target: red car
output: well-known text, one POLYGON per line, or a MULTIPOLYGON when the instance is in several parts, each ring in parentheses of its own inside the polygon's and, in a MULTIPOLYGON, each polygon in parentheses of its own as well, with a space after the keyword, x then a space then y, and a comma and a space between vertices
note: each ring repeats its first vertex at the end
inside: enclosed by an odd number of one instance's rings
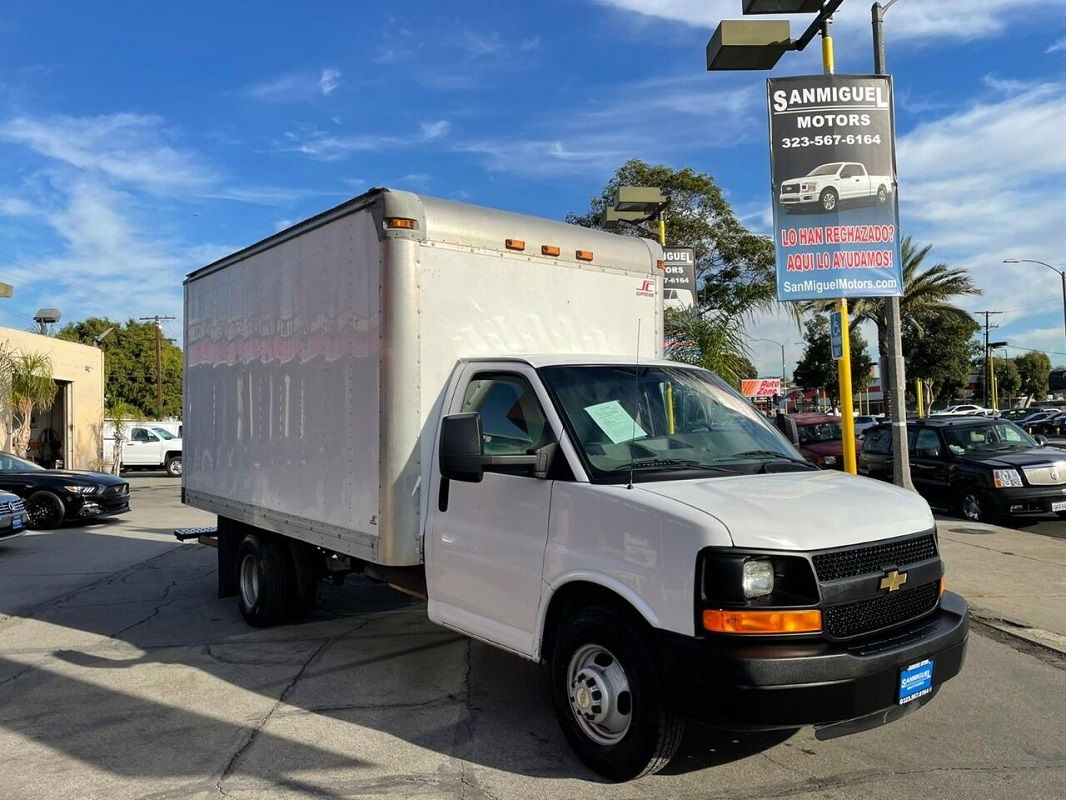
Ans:
POLYGON ((796 413, 787 415, 787 419, 796 426, 799 452, 809 461, 822 467, 844 469, 841 418, 837 416, 815 413, 796 413))

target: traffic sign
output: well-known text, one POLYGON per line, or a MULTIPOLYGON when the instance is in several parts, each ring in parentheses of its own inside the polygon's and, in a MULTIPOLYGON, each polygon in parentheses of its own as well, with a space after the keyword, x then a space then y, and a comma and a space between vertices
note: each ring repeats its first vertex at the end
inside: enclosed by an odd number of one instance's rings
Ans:
POLYGON ((840 311, 834 311, 829 314, 832 357, 837 360, 843 358, 842 325, 842 316, 840 311))

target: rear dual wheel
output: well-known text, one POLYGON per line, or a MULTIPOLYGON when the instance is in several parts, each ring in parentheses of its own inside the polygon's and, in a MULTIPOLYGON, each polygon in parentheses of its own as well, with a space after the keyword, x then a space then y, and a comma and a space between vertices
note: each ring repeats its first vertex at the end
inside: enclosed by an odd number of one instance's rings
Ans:
POLYGON ((319 578, 316 551, 308 545, 265 533, 247 534, 238 547, 236 561, 236 577, 239 611, 247 623, 255 627, 269 627, 285 621, 296 621, 312 611, 316 603, 319 578))

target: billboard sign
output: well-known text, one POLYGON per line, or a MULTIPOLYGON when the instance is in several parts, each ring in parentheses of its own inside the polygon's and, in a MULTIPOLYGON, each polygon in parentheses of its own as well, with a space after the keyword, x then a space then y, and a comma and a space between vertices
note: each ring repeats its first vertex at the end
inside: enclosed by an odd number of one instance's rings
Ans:
POLYGON ((768 79, 774 229, 778 301, 811 300, 902 295, 902 282, 891 77, 885 76, 820 75, 768 79))
POLYGON ((689 247, 663 247, 664 257, 664 307, 688 310, 696 305, 696 277, 694 249, 689 247))
POLYGON ((781 382, 779 378, 764 378, 760 379, 742 379, 741 384, 741 391, 744 396, 749 398, 760 397, 772 397, 780 394, 781 388, 781 382))

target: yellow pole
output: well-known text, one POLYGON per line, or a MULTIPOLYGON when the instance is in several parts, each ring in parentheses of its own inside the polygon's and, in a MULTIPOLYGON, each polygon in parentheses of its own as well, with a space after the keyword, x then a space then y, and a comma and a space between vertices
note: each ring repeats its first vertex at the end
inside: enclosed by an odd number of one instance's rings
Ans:
MULTIPOLYGON (((667 383, 665 389, 667 434, 674 435, 676 425, 673 392, 671 383, 667 383)), ((664 210, 661 207, 658 214, 658 224, 659 242, 661 246, 666 246, 666 227, 664 210)))
POLYGON ((917 413, 919 418, 925 417, 924 404, 924 400, 923 381, 919 378, 916 382, 916 393, 917 413))
POLYGON ((998 406, 998 382, 995 370, 995 358, 993 354, 990 362, 991 364, 991 379, 990 383, 991 395, 991 409, 996 410, 998 406))
MULTIPOLYGON (((845 471, 852 474, 857 474, 855 433, 854 428, 853 398, 851 374, 848 303, 844 297, 837 301, 837 309, 841 315, 842 356, 838 362, 838 388, 841 401, 842 433, 842 445, 845 471)), ((829 24, 827 20, 822 27, 822 45, 823 69, 826 74, 833 74, 835 67, 833 41, 829 33, 829 24)))

